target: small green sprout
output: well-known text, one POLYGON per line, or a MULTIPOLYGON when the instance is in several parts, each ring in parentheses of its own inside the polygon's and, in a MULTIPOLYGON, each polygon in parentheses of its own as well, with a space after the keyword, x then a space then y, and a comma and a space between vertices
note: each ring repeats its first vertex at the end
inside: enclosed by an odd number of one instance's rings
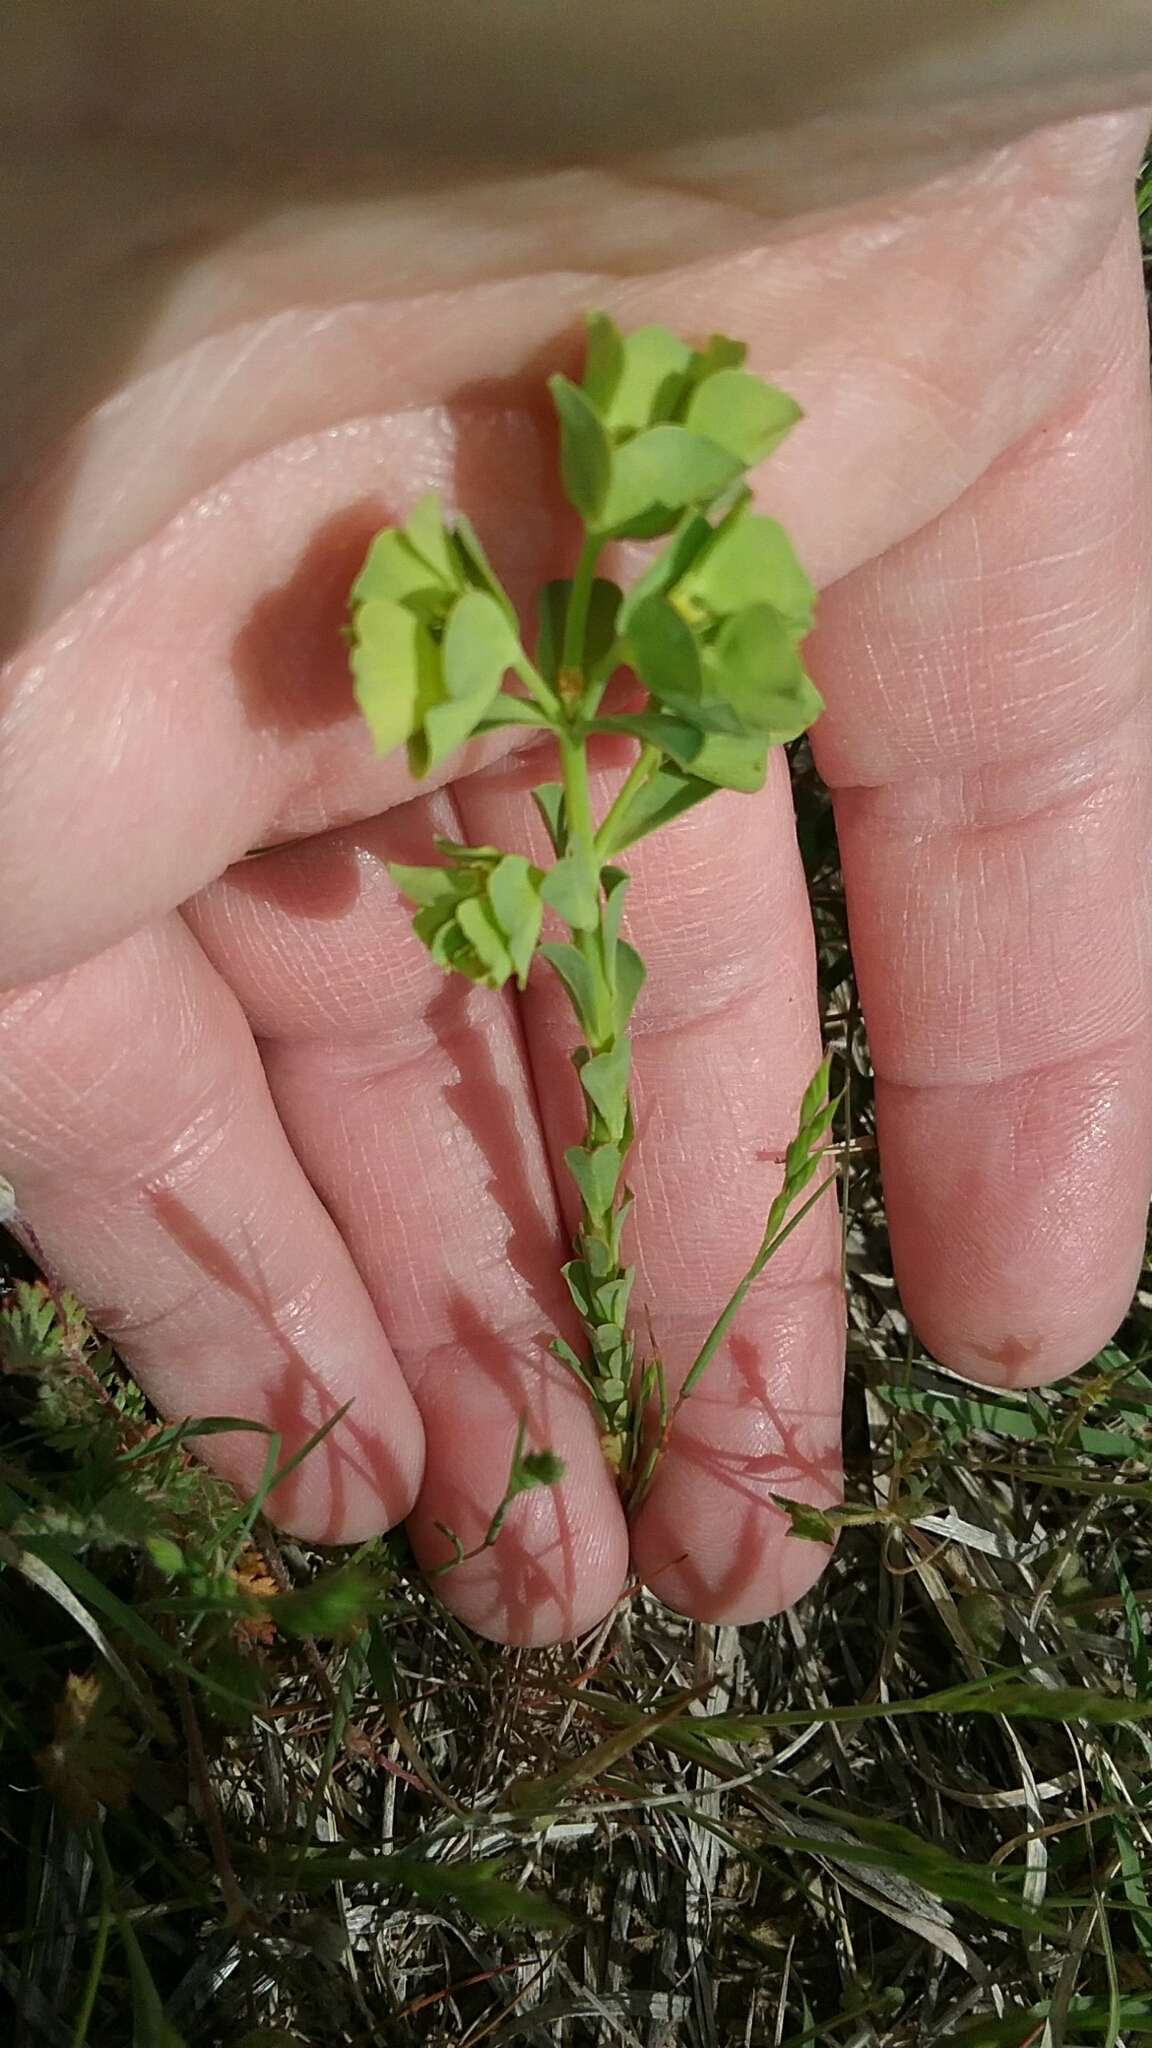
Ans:
MULTIPOLYGON (((796 1207, 819 1168, 833 1113, 826 1060, 804 1094, 780 1189, 752 1265, 713 1327, 670 1408, 657 1346, 640 1359, 628 1309, 635 1276, 622 1247, 633 1198, 624 1178, 635 1131, 630 1100, 630 1020, 646 971, 621 929, 628 875, 617 856, 722 788, 751 793, 763 787, 771 748, 799 737, 823 708, 804 667, 800 646, 812 625, 814 592, 781 525, 754 510, 746 473, 772 453, 802 415, 795 402, 745 369, 745 346, 720 335, 698 350, 656 325, 624 335, 603 314, 589 317, 583 381, 552 377, 564 490, 584 528, 575 575, 541 590, 535 653, 526 652, 516 614, 467 519, 445 520, 435 494, 421 500, 403 526, 377 535, 351 592, 348 640, 356 697, 380 752, 406 744, 412 775, 422 778, 471 738, 512 725, 538 728, 557 748, 561 778, 533 790, 555 859, 543 868, 516 852, 437 841, 443 864, 390 870, 415 910, 414 927, 436 961, 486 987, 525 986, 534 960, 543 961, 565 988, 582 1039, 572 1058, 584 1096, 584 1135, 564 1155, 580 1199, 580 1218, 564 1277, 584 1330, 581 1352, 557 1335, 550 1346, 584 1387, 599 1422, 604 1455, 633 1506, 649 1487, 678 1407, 700 1380, 761 1269, 834 1176, 796 1207), (587 744, 595 734, 625 735, 636 743, 636 759, 602 818, 592 815, 587 744), (627 538, 668 542, 628 592, 597 573, 607 544, 627 538), (619 670, 630 670, 646 693, 640 710, 604 711, 605 692, 619 670), (546 908, 558 914, 568 936, 541 943, 546 908)), ((528 1485, 556 1483, 563 1469, 550 1452, 525 1453, 521 1426, 510 1484, 483 1545, 494 1540, 510 1500, 528 1485)))

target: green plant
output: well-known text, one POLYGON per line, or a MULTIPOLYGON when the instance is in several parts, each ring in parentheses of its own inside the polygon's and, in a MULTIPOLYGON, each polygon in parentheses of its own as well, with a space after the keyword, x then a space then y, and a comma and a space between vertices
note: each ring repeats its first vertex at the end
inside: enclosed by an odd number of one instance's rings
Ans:
MULTIPOLYGON (((639 1359, 628 1313, 634 1275, 622 1247, 632 1201, 624 1173, 633 1138, 629 1024, 646 969, 620 929, 628 878, 617 857, 721 788, 754 793, 764 784, 770 748, 800 736, 823 708, 799 652, 812 621, 813 591, 781 526, 753 510, 746 474, 775 449, 801 415, 795 402, 746 370, 744 345, 716 335, 699 351, 658 326, 623 335, 604 315, 590 316, 583 382, 553 376, 563 487, 584 528, 575 575, 542 589, 534 655, 525 650, 516 614, 467 518, 446 523, 435 495, 422 499, 403 526, 377 535, 351 592, 350 657, 358 700, 381 752, 405 743, 415 778, 441 766, 466 740, 510 726, 533 727, 556 744, 562 777, 532 791, 555 858, 543 867, 518 852, 437 839, 441 865, 393 865, 392 876, 415 907, 414 928, 439 964, 494 990, 513 979, 522 990, 538 957, 564 984, 582 1039, 573 1057, 584 1097, 585 1131, 564 1153, 581 1204, 572 1257, 562 1269, 584 1333, 583 1356, 560 1335, 550 1345, 584 1387, 599 1419, 605 1456, 634 1502, 648 1485, 673 1420, 659 1354, 639 1359), (592 815, 588 742, 602 734, 633 740, 636 758, 603 817, 592 815), (597 572, 611 542, 668 541, 628 593, 597 572), (541 938, 548 910, 568 929, 561 940, 541 938), (608 695, 621 671, 636 687, 608 695)), ((679 1400, 697 1384, 759 1272, 833 1176, 796 1207, 817 1170, 833 1111, 825 1061, 804 1094, 780 1189, 752 1264, 688 1372, 679 1400)))

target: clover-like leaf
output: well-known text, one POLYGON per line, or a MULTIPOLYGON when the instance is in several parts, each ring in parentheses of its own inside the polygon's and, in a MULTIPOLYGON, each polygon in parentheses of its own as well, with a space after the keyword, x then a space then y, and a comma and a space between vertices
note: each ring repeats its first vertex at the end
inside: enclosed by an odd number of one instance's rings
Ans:
POLYGON ((350 655, 355 697, 369 726, 377 751, 386 754, 414 736, 437 697, 439 686, 439 657, 432 634, 416 613, 388 596, 374 596, 360 606, 356 620, 356 638, 350 655))
POLYGON ((578 1188, 585 1207, 593 1217, 603 1216, 610 1208, 622 1165, 621 1151, 617 1145, 603 1144, 589 1149, 579 1146, 568 1147, 564 1155, 566 1163, 578 1188))
MULTIPOLYGON (((439 764, 487 721, 502 693, 501 679, 520 654, 515 614, 466 519, 446 526, 435 493, 419 501, 404 526, 377 534, 353 587, 348 637, 355 694, 369 724, 378 752, 388 752, 407 739, 411 772, 420 777, 439 764)), ((511 698, 506 722, 548 723, 544 714, 511 698)))
POLYGON ((665 762, 635 793, 623 814, 615 821, 610 831, 601 833, 600 843, 603 853, 614 855, 668 823, 714 793, 715 785, 702 780, 673 762, 665 762))
POLYGON ((449 864, 439 869, 390 864, 390 872, 398 887, 418 906, 412 925, 438 963, 488 987, 499 988, 513 976, 525 987, 542 920, 541 871, 520 855, 499 853, 496 849, 459 847, 441 840, 440 847, 449 854, 449 864))
POLYGON ((738 458, 742 466, 749 469, 763 460, 775 449, 804 414, 792 398, 742 369, 727 366, 701 381, 693 393, 684 414, 685 425, 694 432, 710 438, 738 458))
POLYGON ((618 1140, 622 1134, 626 1117, 630 1068, 630 1047, 626 1037, 620 1036, 609 1050, 581 1063, 579 1072, 582 1088, 618 1140))
POLYGON ((741 459, 709 438, 673 424, 658 424, 626 441, 610 454, 610 480, 597 510, 596 529, 607 536, 649 538, 672 531, 685 507, 709 505, 742 473, 741 459))
POLYGON ((591 530, 596 530, 611 477, 612 451, 608 433, 598 412, 582 389, 558 374, 548 381, 561 426, 561 467, 565 490, 570 502, 591 530))
POLYGON ((667 329, 651 324, 624 335, 605 315, 593 314, 588 321, 588 341, 583 387, 611 434, 631 433, 670 417, 683 394, 694 354, 690 347, 667 329))
POLYGON ((776 744, 795 738, 819 716, 823 702, 805 673, 791 636, 779 614, 769 605, 752 605, 728 617, 704 653, 705 702, 722 701, 738 719, 740 729, 776 744))
POLYGON ((599 920, 599 890, 596 870, 586 858, 582 859, 578 848, 574 847, 544 877, 540 888, 544 901, 557 911, 574 930, 594 930, 599 920))
POLYGON ((693 534, 696 544, 689 554, 687 533, 681 541, 681 564, 670 563, 670 573, 662 588, 670 589, 672 601, 689 621, 700 623, 757 604, 770 604, 779 614, 796 640, 811 630, 815 594, 783 528, 774 519, 752 512, 744 500, 708 535, 693 534))

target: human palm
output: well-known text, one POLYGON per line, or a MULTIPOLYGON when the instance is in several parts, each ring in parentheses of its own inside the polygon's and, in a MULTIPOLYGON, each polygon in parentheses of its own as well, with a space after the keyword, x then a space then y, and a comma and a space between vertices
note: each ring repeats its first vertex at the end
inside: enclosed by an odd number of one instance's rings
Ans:
MULTIPOLYGON (((621 186, 618 229, 590 232, 586 190, 551 195, 545 236, 530 183, 444 183, 396 201, 367 186, 269 203, 177 175, 126 228, 130 156, 83 190, 87 243, 66 289, 45 259, 8 341, 12 480, 0 548, 8 663, 0 683, 0 1164, 48 1257, 168 1413, 244 1413, 278 1429, 290 1451, 345 1401, 351 1410, 279 1493, 279 1518, 317 1540, 359 1539, 407 1515, 419 1555, 443 1557, 442 1523, 476 1543, 500 1495, 518 1419, 566 1460, 564 1482, 518 1500, 495 1547, 439 1581, 446 1601, 491 1636, 538 1643, 587 1628, 618 1598, 630 1539, 582 1394, 543 1347, 562 1310, 562 1148, 573 1139, 567 1020, 545 982, 515 1000, 443 979, 414 938, 383 861, 426 858, 432 831, 503 846, 528 844, 539 754, 485 741, 442 788, 414 796, 401 760, 377 760, 352 706, 339 623, 367 539, 432 486, 468 511, 518 602, 569 566, 572 531, 559 497, 542 374, 574 354, 581 311, 747 338, 752 366, 797 396, 809 415, 765 475, 765 494, 824 593, 810 663, 828 705, 813 742, 835 801, 859 981, 870 1035, 893 1253, 907 1311, 940 1360, 975 1378, 1026 1385, 1082 1364, 1123 1315, 1139 1264, 1152 1158, 1148 960, 1149 419, 1146 322, 1129 194, 1143 123, 1116 116, 1043 133, 913 193, 782 237, 710 195, 690 263, 667 268, 667 191, 621 186), (63 375, 33 344, 84 301, 87 342, 63 375)), ((636 1282, 674 1383, 753 1250, 818 1043, 812 934, 781 763, 760 797, 721 795, 633 856, 629 925, 651 975, 637 1023, 636 1282)), ((815 1578, 825 1551, 792 1535, 772 1496, 836 1499, 843 1330, 837 1222, 822 1203, 765 1273, 726 1347, 686 1406, 630 1543, 635 1570, 670 1604, 705 1619, 747 1620, 789 1603, 815 1578)), ((260 1469, 259 1437, 211 1437, 205 1454, 241 1485, 260 1469)))

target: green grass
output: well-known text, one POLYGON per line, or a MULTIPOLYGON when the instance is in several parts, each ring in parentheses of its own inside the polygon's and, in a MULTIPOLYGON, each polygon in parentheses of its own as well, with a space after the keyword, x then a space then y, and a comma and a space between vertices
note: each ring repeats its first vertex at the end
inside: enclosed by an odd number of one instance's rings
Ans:
POLYGON ((183 1431, 162 1428, 72 1303, 51 1300, 9 1244, 0 1377, 0 1824, 8 1884, 0 1917, 0 1988, 25 2048, 301 2043, 317 2048, 426 2043, 823 2044, 1063 2046, 1152 2038, 1152 1908, 1146 1888, 1152 1772, 1152 1273, 1114 1344, 1070 1384, 1034 1394, 978 1394, 938 1371, 909 1334, 893 1285, 874 1157, 868 1058, 849 968, 834 838, 826 799, 802 757, 796 763, 801 832, 818 922, 828 1037, 850 1082, 841 1138, 851 1143, 844 1249, 850 1320, 846 1429, 849 1506, 830 1571, 795 1613, 754 1629, 694 1628, 637 1595, 591 1640, 557 1653, 500 1652, 467 1636, 412 1570, 401 1538, 334 1560, 282 1543, 192 1460, 183 1431))

